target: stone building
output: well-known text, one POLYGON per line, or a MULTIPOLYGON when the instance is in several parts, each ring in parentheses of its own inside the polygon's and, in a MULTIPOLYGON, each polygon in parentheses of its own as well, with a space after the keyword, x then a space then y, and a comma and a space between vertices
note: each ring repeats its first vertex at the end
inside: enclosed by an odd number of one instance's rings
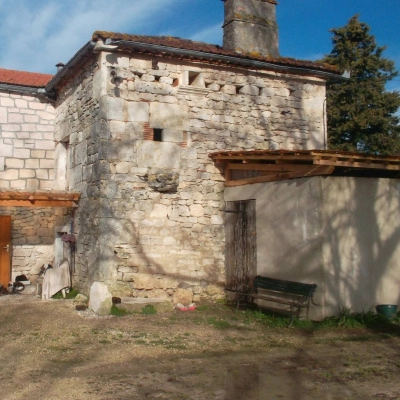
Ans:
POLYGON ((6 285, 10 279, 10 258, 12 254, 12 277, 23 274, 35 279, 42 265, 58 261, 70 252, 60 240, 63 231, 69 230, 70 210, 64 207, 76 206, 70 199, 77 199, 80 195, 56 190, 58 186, 54 178, 54 172, 56 160, 54 136, 54 124, 55 116, 53 104, 40 92, 53 76, 49 75, 0 69, 0 180, 1 264, 1 284, 6 285))
MULTIPOLYGON (((104 282, 113 296, 154 297, 177 303, 219 298, 225 294, 225 240, 226 200, 248 199, 245 194, 225 194, 225 185, 235 174, 232 169, 241 168, 241 178, 257 179, 246 183, 265 182, 250 168, 235 165, 234 155, 229 164, 217 160, 225 152, 325 150, 327 141, 325 99, 325 81, 340 76, 337 70, 322 64, 279 57, 274 0, 225 0, 224 47, 170 37, 153 37, 98 31, 54 77, 46 77, 37 84, 32 80, 19 92, 4 82, 1 87, 0 110, 1 138, 0 159, 0 214, 12 216, 12 274, 24 273, 34 280, 38 269, 44 262, 56 262, 67 255, 71 260, 74 286, 88 294, 93 282, 104 282), (77 237, 74 245, 61 241, 66 232, 77 237)), ((330 174, 332 169, 304 170, 288 178, 330 174)))

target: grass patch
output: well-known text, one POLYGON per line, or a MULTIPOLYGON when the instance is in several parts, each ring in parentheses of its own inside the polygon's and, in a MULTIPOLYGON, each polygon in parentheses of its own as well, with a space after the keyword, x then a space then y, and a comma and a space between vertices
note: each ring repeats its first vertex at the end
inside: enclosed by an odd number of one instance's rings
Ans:
POLYGON ((110 311, 110 315, 116 316, 119 317, 129 315, 130 313, 124 309, 121 309, 117 307, 113 304, 110 311))
POLYGON ((232 326, 230 322, 226 320, 222 319, 218 319, 214 317, 208 317, 210 318, 206 318, 206 320, 207 324, 212 325, 214 328, 219 329, 227 329, 232 328, 232 326))
POLYGON ((77 289, 75 289, 71 288, 67 294, 66 292, 66 297, 64 298, 61 291, 52 296, 53 299, 74 299, 79 293, 77 289))
POLYGON ((157 314, 157 311, 154 306, 147 304, 149 305, 147 305, 143 308, 142 313, 144 315, 152 315, 157 314))

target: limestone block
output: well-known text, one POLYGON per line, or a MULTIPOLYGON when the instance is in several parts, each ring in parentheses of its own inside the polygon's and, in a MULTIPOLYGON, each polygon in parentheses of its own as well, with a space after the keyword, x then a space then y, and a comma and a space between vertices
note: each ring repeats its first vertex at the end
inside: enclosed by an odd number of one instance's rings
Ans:
POLYGON ((146 306, 150 305, 154 307, 157 313, 160 313, 172 311, 173 309, 171 302, 158 298, 144 298, 138 297, 134 298, 130 297, 121 297, 121 303, 116 305, 117 308, 123 309, 129 312, 134 313, 141 313, 146 306))
POLYGON ((244 85, 239 91, 240 94, 245 94, 257 96, 259 95, 259 89, 257 86, 251 85, 244 85))
POLYGON ((174 237, 168 236, 163 239, 163 245, 168 246, 175 246, 177 243, 176 239, 174 237))
POLYGON ((22 123, 24 122, 24 118, 23 115, 19 114, 9 113, 8 116, 8 122, 11 123, 22 123))
POLYGON ((193 301, 193 291, 190 289, 188 289, 179 288, 174 292, 173 297, 173 304, 177 304, 180 303, 184 305, 188 305, 192 303, 193 301))
POLYGON ((165 103, 150 103, 150 123, 151 127, 165 129, 188 130, 189 124, 188 113, 188 109, 182 105, 165 103))
POLYGON ((160 77, 159 82, 162 83, 170 85, 174 84, 173 83, 173 79, 169 77, 160 77))
POLYGON ((162 133, 162 141, 165 142, 182 143, 184 140, 183 135, 183 131, 179 130, 171 129, 164 129, 162 133))
POLYGON ((190 212, 192 216, 197 217, 203 217, 204 215, 204 209, 202 205, 198 204, 192 204, 190 207, 190 212))
POLYGON ((14 100, 7 97, 1 97, 0 100, 0 105, 3 107, 14 107, 14 100))
POLYGON ((113 297, 127 297, 131 296, 132 292, 132 289, 130 284, 126 282, 114 282, 110 284, 109 290, 111 293, 113 297))
POLYGON ((122 163, 117 163, 115 166, 115 172, 118 174, 126 174, 129 172, 130 168, 130 163, 128 162, 120 162, 122 163))
POLYGON ((3 140, 0 140, 0 156, 7 157, 12 157, 13 153, 13 146, 11 145, 5 144, 3 140))
POLYGON ((102 97, 100 100, 100 106, 99 113, 101 118, 109 120, 115 120, 124 121, 125 117, 124 112, 125 100, 120 98, 106 97, 102 97))
POLYGON ((160 204, 155 204, 153 209, 150 215, 151 218, 167 218, 168 208, 166 205, 160 204))
POLYGON ((220 86, 220 85, 215 82, 212 83, 207 86, 207 88, 213 91, 219 91, 221 87, 220 86))
POLYGON ((112 304, 112 296, 108 289, 107 285, 101 282, 94 282, 91 287, 90 292, 89 308, 98 315, 102 316, 109 315, 112 304))
POLYGON ((275 90, 274 88, 266 87, 261 89, 261 94, 262 96, 271 97, 275 95, 275 90))
POLYGON ((42 119, 50 121, 53 121, 54 119, 54 113, 49 112, 45 111, 37 111, 36 115, 37 115, 42 119))
POLYGON ((190 212, 189 208, 186 206, 180 206, 179 209, 179 215, 185 217, 189 217, 191 215, 190 212))
POLYGON ((218 215, 212 215, 211 218, 211 224, 214 225, 222 225, 224 222, 222 217, 218 215))
POLYGON ((176 144, 167 142, 160 142, 144 141, 135 143, 137 154, 137 162, 139 166, 146 167, 180 169, 181 165, 180 155, 181 151, 181 147, 176 144))
POLYGON ((146 70, 151 68, 152 64, 151 60, 135 59, 131 58, 130 61, 130 65, 131 69, 135 69, 146 70))
POLYGON ((162 288, 162 281, 161 283, 159 277, 146 274, 137 273, 135 277, 134 283, 134 287, 135 289, 144 290, 142 289, 148 290, 156 288, 162 288))
POLYGON ((6 124, 8 122, 7 113, 7 109, 2 107, 0 107, 0 123, 2 124, 6 124))
POLYGON ((205 290, 208 295, 212 296, 216 296, 223 295, 224 293, 223 287, 221 287, 214 285, 210 284, 212 285, 208 285, 205 290))
POLYGON ((236 86, 232 85, 224 85, 221 89, 222 92, 228 94, 236 94, 236 86))
POLYGON ((149 120, 149 105, 148 103, 140 102, 130 102, 127 104, 127 108, 129 121, 134 122, 148 122, 149 120))

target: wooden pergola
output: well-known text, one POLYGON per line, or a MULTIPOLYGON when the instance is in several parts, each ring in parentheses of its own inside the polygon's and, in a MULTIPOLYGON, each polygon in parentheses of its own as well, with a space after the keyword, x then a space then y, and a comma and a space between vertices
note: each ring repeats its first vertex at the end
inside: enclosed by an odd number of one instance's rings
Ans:
POLYGON ((80 197, 80 193, 76 192, 58 191, 36 191, 2 190, 0 192, 0 207, 62 207, 77 208, 80 197))
POLYGON ((252 151, 227 151, 210 153, 209 157, 219 166, 224 168, 226 186, 237 186, 249 184, 325 175, 343 176, 400 178, 400 156, 379 156, 366 154, 323 150, 301 150, 297 151, 283 150, 272 151, 268 150, 254 150, 252 151))

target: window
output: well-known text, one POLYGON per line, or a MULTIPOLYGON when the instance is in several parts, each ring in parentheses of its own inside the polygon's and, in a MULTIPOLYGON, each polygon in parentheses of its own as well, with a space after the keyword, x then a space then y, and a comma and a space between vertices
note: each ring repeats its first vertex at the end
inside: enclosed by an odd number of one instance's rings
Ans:
POLYGON ((154 128, 153 139, 155 141, 162 142, 163 136, 163 131, 162 129, 154 128))

